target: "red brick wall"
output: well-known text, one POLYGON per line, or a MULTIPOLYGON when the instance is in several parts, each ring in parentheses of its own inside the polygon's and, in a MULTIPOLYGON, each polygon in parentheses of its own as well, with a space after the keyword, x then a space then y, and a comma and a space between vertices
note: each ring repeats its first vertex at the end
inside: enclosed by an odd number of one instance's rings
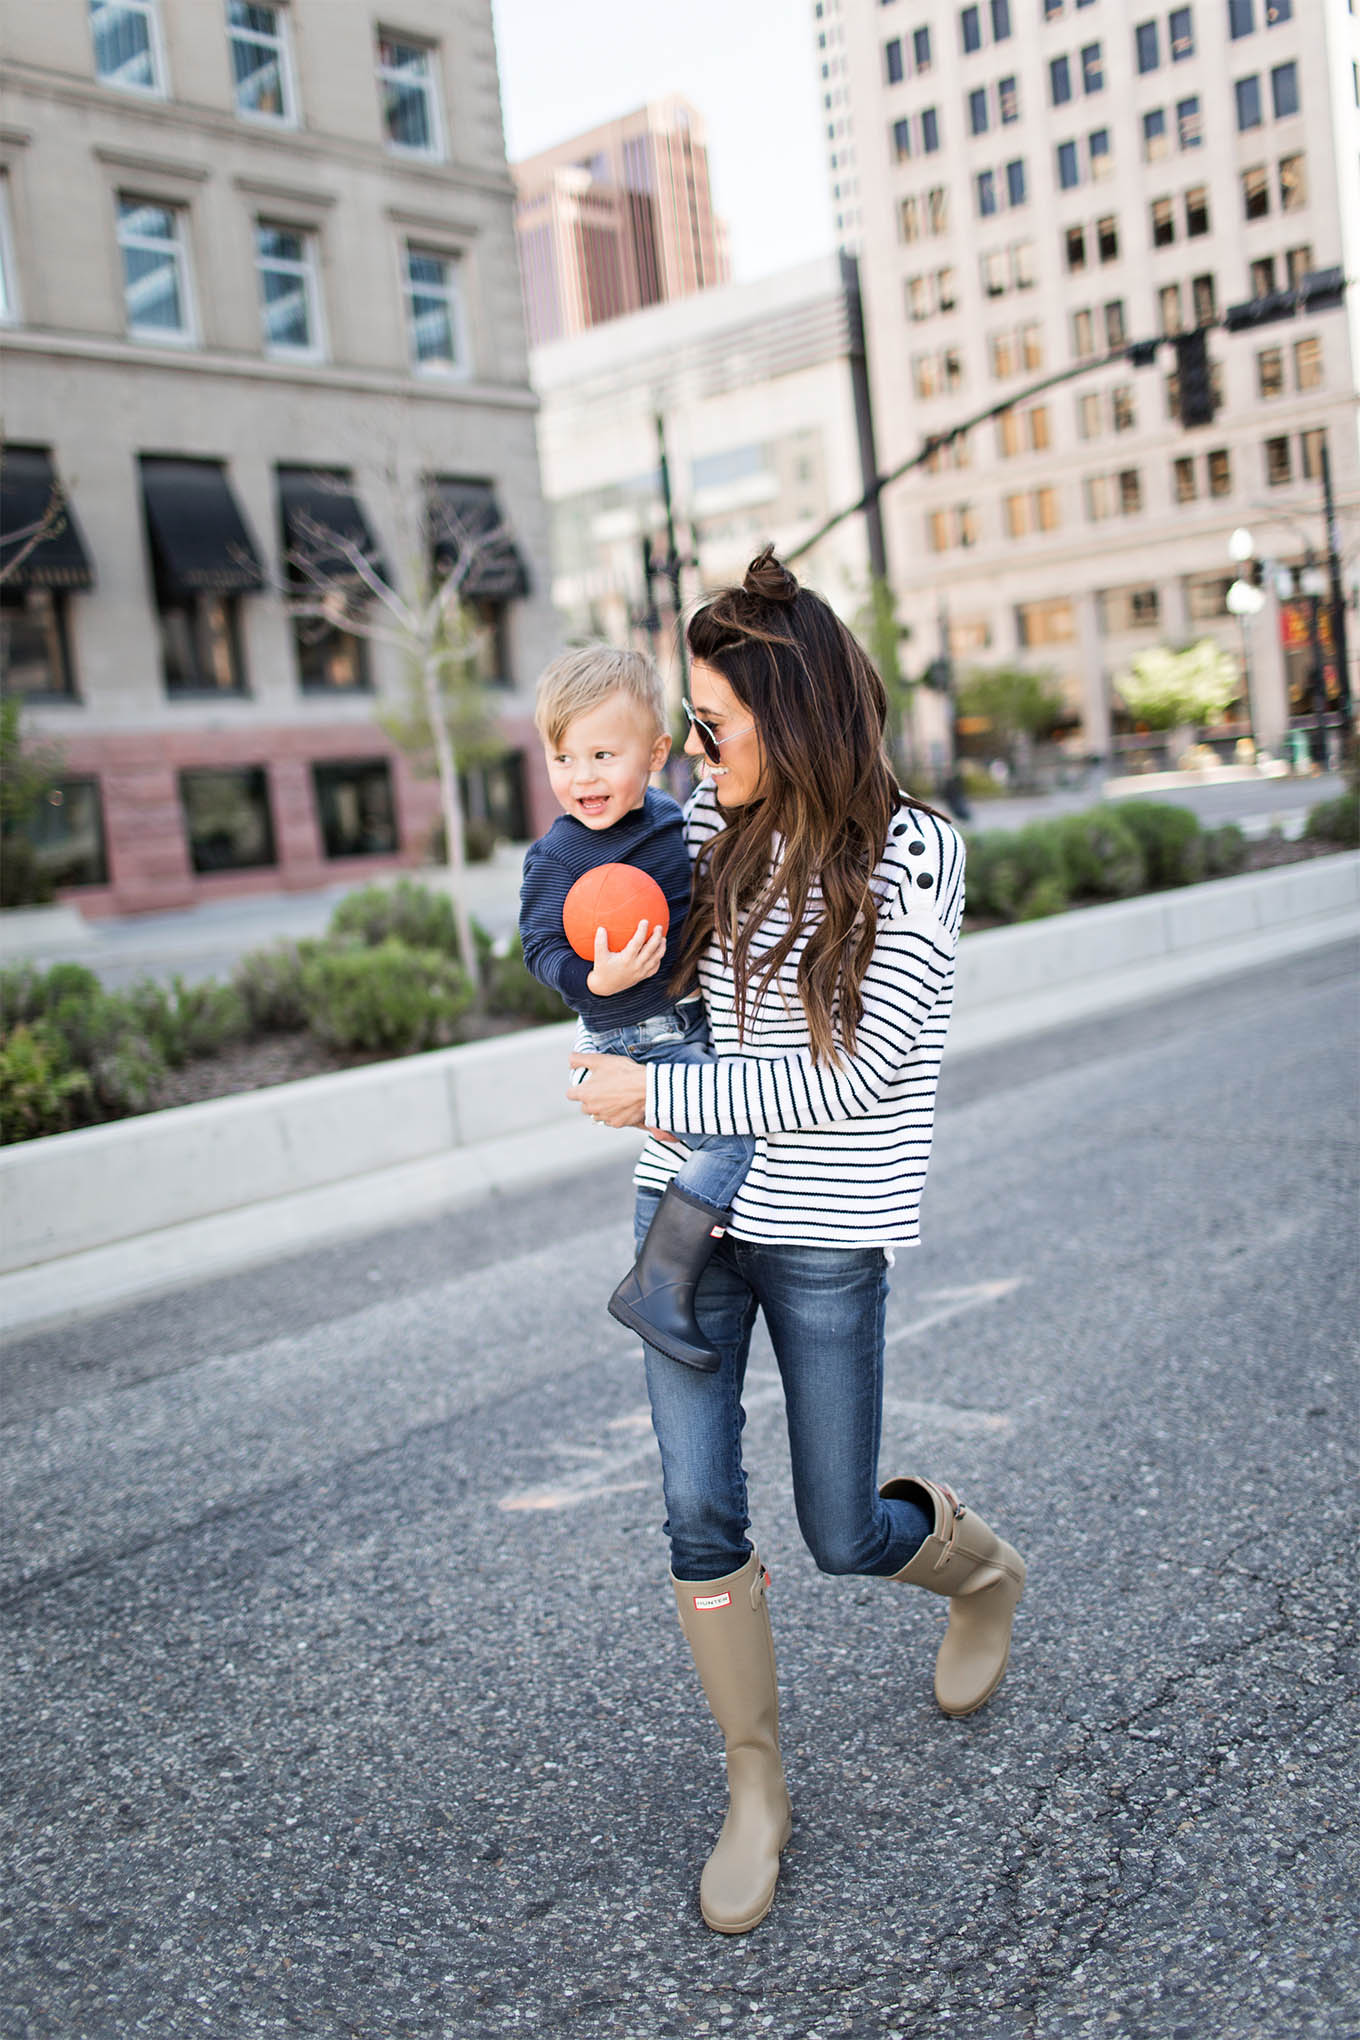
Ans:
MULTIPOLYGON (((418 864, 439 812, 437 782, 416 777, 407 759, 377 725, 347 723, 226 730, 151 731, 63 738, 60 750, 68 775, 97 778, 101 789, 109 884, 71 889, 61 894, 90 916, 183 908, 216 898, 360 882, 375 873, 418 864), (181 769, 234 766, 267 768, 277 862, 272 867, 199 875, 192 870, 176 778, 181 769), (325 856, 312 792, 311 765, 316 762, 386 758, 391 766, 401 851, 392 856, 329 859, 325 856)), ((508 743, 524 750, 531 829, 540 834, 556 814, 537 737, 528 718, 506 718, 503 727, 508 743)))

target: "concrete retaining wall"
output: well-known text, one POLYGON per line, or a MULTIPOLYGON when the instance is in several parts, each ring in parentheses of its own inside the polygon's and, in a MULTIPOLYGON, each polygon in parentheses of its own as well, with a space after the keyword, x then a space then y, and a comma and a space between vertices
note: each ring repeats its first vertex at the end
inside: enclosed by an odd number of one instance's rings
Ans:
MULTIPOLYGON (((192 1221, 564 1122, 565 1065, 574 1022, 27 1142, 0 1151, 0 1272, 22 1269, 192 1221)), ((1169 958, 1177 952, 1209 949, 1310 920, 1323 921, 1360 903, 1360 855, 1350 854, 967 936, 959 955, 958 1017, 1169 958)))

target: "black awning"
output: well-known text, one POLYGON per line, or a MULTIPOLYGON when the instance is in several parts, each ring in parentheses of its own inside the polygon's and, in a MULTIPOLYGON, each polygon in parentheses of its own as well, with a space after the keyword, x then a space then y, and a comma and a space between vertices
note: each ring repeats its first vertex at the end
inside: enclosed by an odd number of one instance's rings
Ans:
POLYGON ((277 470, 285 558, 289 583, 300 590, 313 585, 316 575, 327 581, 355 582, 361 579, 353 565, 333 543, 337 538, 358 547, 377 576, 391 585, 390 573, 380 554, 370 526, 345 474, 309 469, 281 467, 277 470))
POLYGON ((7 447, 0 454, 0 566, 10 584, 88 590, 93 584, 93 573, 74 513, 60 486, 47 450, 7 447), (33 538, 49 518, 51 526, 35 545, 33 538))
POLYGON ((508 534, 492 484, 437 476, 431 485, 431 548, 437 574, 448 574, 470 548, 474 555, 460 591, 470 599, 499 601, 528 595, 530 583, 523 557, 508 534))
POLYGON ((172 599, 204 593, 231 593, 261 589, 265 578, 256 549, 233 496, 224 467, 214 462, 143 456, 141 466, 145 510, 159 594, 172 599))

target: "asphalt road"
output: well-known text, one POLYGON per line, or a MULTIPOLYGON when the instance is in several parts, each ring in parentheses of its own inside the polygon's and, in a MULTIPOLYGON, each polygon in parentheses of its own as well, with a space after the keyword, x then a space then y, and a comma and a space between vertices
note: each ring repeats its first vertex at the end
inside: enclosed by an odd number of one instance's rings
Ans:
POLYGON ((627 1254, 626 1171, 614 1160, 574 1182, 251 1272, 7 1348, 3 1451, 6 1490, 0 2031, 9 2039, 295 2035, 498 2040, 507 2035, 902 2040, 1347 2040, 1360 2028, 1355 1801, 1356 1127, 1354 953, 1332 950, 1150 1008, 948 1065, 922 1251, 900 1257, 892 1302, 883 1468, 943 1476, 1025 1550, 1032 1568, 1007 1681, 978 1717, 948 1722, 930 1698, 941 1604, 905 1588, 817 1575, 793 1526, 777 1383, 764 1345, 753 1354, 748 1423, 754 1516, 771 1572, 795 1830, 775 1911, 749 1938, 716 1938, 699 1921, 695 1882, 721 1807, 720 1758, 677 1631, 657 1526, 656 1468, 634 1348, 602 1310, 627 1254))

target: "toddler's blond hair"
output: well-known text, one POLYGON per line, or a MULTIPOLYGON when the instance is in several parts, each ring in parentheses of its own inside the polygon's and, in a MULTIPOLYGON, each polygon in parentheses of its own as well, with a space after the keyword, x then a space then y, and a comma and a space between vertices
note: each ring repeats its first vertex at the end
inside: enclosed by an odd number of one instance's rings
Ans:
POLYGON ((650 719, 657 736, 666 731, 664 682, 653 660, 645 653, 598 643, 571 650, 549 663, 538 683, 534 718, 537 729, 548 744, 557 745, 571 721, 619 691, 629 696, 650 719))

